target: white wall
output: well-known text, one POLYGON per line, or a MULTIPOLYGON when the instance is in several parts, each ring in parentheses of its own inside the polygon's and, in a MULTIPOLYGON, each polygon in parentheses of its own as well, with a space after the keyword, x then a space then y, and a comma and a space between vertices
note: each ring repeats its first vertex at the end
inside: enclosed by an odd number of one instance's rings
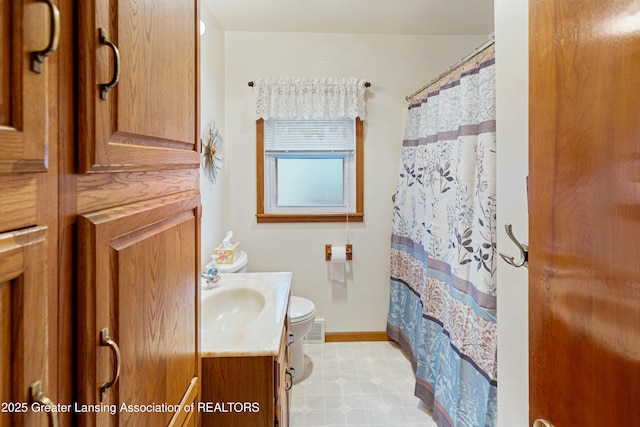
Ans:
MULTIPOLYGON (((211 120, 215 120, 226 145, 224 97, 225 93, 224 56, 224 32, 216 20, 206 3, 204 1, 201 7, 201 20, 206 24, 206 32, 201 38, 201 127, 204 128, 211 120)), ((208 181, 201 172, 200 183, 202 206, 201 266, 209 261, 212 252, 217 242, 221 240, 226 232, 224 228, 228 210, 225 202, 224 185, 228 174, 224 165, 215 185, 208 181)))
POLYGON ((325 317, 327 332, 385 331, 388 308, 389 288, 389 254, 392 208, 391 196, 394 192, 407 103, 404 97, 420 87, 485 41, 488 36, 417 36, 395 35, 290 33, 226 32, 225 40, 226 137, 225 183, 228 191, 224 201, 229 215, 227 224, 249 255, 249 271, 293 271, 292 292, 315 301, 319 317, 325 317), (256 224, 255 121, 252 110, 253 94, 247 83, 254 79, 265 77, 333 77, 354 76, 372 82, 367 97, 367 119, 365 123, 365 223, 343 224, 256 224), (327 263, 324 259, 324 244, 342 245, 352 243, 354 255, 346 286, 330 282, 327 263))
MULTIPOLYGON (((525 180, 528 172, 528 1, 495 0, 494 5, 496 48, 497 130, 497 189, 498 251, 517 257, 517 249, 507 237, 503 227, 505 223, 513 223, 514 233, 521 241, 528 241, 528 221, 526 187, 525 180)), ((498 270, 498 427, 523 427, 528 425, 528 272, 526 268, 515 269, 501 260, 498 270)))

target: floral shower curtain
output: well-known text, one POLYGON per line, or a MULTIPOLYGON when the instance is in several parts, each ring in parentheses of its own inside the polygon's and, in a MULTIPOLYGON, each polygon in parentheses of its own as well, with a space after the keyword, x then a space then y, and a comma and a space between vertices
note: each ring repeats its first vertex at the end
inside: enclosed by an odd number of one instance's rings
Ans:
POLYGON ((391 243, 390 307, 386 332, 410 354, 416 375, 415 394, 431 407, 437 426, 495 426, 497 422, 496 226, 495 161, 495 72, 493 47, 474 58, 446 81, 428 88, 409 106, 396 191, 391 243))

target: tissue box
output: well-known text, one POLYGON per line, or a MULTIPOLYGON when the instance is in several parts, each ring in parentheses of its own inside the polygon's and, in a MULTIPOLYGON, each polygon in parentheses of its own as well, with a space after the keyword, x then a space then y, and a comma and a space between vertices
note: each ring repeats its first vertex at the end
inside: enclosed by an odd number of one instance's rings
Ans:
POLYGON ((214 255, 216 256, 216 260, 218 264, 232 264, 239 258, 240 252, 239 245, 241 244, 238 242, 234 242, 230 248, 223 248, 222 244, 214 249, 214 255))

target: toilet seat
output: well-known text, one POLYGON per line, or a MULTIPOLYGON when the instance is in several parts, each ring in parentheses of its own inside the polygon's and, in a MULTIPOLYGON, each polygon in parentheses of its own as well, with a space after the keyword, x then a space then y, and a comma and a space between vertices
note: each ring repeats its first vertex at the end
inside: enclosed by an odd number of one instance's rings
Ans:
POLYGON ((316 315, 316 311, 315 306, 313 302, 305 298, 296 296, 291 296, 289 306, 289 319, 292 324, 301 323, 307 321, 312 318, 316 315))

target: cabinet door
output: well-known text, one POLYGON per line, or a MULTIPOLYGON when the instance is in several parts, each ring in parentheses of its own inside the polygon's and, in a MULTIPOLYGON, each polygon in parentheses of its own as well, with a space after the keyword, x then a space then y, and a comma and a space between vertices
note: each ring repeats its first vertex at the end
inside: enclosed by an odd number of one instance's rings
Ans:
POLYGON ((32 410, 40 407, 36 402, 52 405, 56 404, 58 394, 57 365, 57 281, 55 277, 56 259, 51 255, 56 253, 55 204, 56 179, 53 172, 47 172, 49 159, 48 134, 49 128, 47 79, 53 80, 57 74, 47 58, 56 49, 59 30, 59 14, 54 4, 45 0, 0 0, 0 189, 0 311, 0 426, 17 426, 48 425, 58 414, 32 410), (53 225, 53 231, 46 226, 53 225))
MULTIPOLYGON (((280 412, 280 425, 283 427, 288 427, 289 425, 291 394, 291 388, 293 385, 293 381, 296 374, 290 365, 291 357, 291 344, 293 344, 294 340, 299 338, 295 337, 290 328, 290 320, 287 314, 285 317, 285 335, 287 338, 286 345, 283 352, 284 354, 284 362, 289 389, 285 388, 285 392, 282 397, 280 412)), ((287 304, 286 312, 288 313, 289 309, 287 304)))
POLYGON ((0 427, 19 426, 46 425, 48 417, 57 417, 55 413, 38 412, 32 410, 32 403, 38 401, 45 402, 46 397, 56 393, 53 366, 48 359, 52 353, 48 330, 50 318, 48 299, 48 293, 53 291, 48 285, 46 267, 46 249, 47 227, 31 227, 19 231, 0 233, 0 402, 3 406, 0 411, 0 427), (40 390, 36 394, 36 387, 40 390))
POLYGON ((198 191, 192 191, 122 206, 80 216, 78 220, 79 250, 79 317, 80 345, 78 374, 80 378, 79 401, 81 405, 114 405, 114 414, 94 411, 80 414, 83 423, 105 425, 159 425, 181 424, 186 414, 184 406, 196 401, 199 387, 198 327, 199 311, 199 280, 196 267, 199 259, 200 208, 198 191), (151 403, 183 406, 180 412, 155 406, 152 411, 136 412, 136 405, 147 405, 151 403), (111 343, 104 338, 105 329, 111 343))
POLYGON ((275 386, 275 416, 278 427, 289 427, 290 390, 293 385, 293 374, 290 364, 290 349, 289 345, 293 342, 292 340, 293 336, 290 332, 290 328, 288 316, 285 316, 285 326, 280 345, 280 349, 275 365, 275 373, 276 377, 275 386))
POLYGON ((35 172, 45 171, 47 167, 47 97, 46 86, 47 72, 46 55, 41 55, 42 62, 33 63, 34 53, 46 51, 47 55, 53 52, 57 46, 57 10, 54 5, 34 0, 0 0, 0 173, 35 172), (44 31, 51 27, 51 32, 44 31))
POLYGON ((79 3, 79 166, 81 172, 94 171, 140 170, 194 168, 199 165, 198 83, 199 13, 197 0, 103 1, 87 0, 79 3))

